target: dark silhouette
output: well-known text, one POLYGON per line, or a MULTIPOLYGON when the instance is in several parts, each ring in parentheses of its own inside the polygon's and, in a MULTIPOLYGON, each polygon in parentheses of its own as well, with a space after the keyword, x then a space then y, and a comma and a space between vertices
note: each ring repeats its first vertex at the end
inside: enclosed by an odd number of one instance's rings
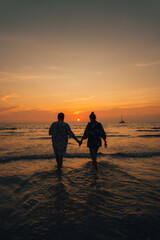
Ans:
POLYGON ((96 121, 96 116, 93 111, 89 116, 90 118, 90 122, 88 123, 84 132, 84 134, 80 142, 80 146, 81 145, 83 140, 88 138, 87 148, 88 147, 89 147, 91 158, 94 166, 97 171, 98 171, 97 162, 97 154, 99 147, 103 146, 102 145, 101 138, 103 139, 105 143, 105 147, 107 147, 106 136, 106 134, 103 128, 102 124, 96 121))
POLYGON ((79 144, 80 146, 80 141, 79 141, 71 130, 69 124, 64 122, 64 115, 63 113, 59 113, 58 116, 58 121, 52 123, 49 129, 49 135, 52 135, 52 139, 53 149, 55 154, 58 167, 59 171, 61 169, 63 161, 63 157, 66 152, 68 141, 68 136, 69 136, 75 139, 79 144))

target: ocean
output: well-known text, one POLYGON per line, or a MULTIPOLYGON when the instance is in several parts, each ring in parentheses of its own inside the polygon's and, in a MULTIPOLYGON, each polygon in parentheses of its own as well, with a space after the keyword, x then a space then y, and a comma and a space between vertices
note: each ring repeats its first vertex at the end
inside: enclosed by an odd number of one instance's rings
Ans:
MULTIPOLYGON (((53 151, 50 137, 47 133, 51 123, 0 123, 0 233, 1 239, 31 239, 82 240, 133 240, 156 240, 160 239, 160 123, 129 123, 125 124, 113 123, 102 123, 107 134, 108 147, 104 149, 104 145, 99 149, 98 158, 98 172, 94 171, 87 146, 87 141, 84 141, 80 148, 74 139, 69 138, 67 153, 64 159, 61 173, 58 172, 55 158, 53 151)), ((70 125, 72 130, 79 139, 82 137, 86 124, 78 122, 70 125)))

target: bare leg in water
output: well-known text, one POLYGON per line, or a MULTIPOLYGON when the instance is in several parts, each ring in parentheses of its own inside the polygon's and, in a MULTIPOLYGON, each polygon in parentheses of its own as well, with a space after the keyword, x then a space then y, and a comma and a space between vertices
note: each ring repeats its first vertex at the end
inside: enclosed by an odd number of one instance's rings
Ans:
POLYGON ((88 148, 90 149, 90 153, 92 160, 94 166, 97 171, 98 171, 97 160, 97 155, 98 149, 92 148, 88 148))
POLYGON ((61 155, 56 155, 56 159, 58 167, 58 170, 61 170, 63 161, 63 156, 61 155))

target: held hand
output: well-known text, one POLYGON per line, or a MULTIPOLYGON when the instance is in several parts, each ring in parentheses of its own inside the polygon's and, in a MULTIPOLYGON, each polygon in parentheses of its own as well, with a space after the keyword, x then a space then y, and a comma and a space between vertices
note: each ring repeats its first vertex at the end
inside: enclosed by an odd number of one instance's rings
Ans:
POLYGON ((107 148, 107 142, 105 140, 105 148, 107 148))

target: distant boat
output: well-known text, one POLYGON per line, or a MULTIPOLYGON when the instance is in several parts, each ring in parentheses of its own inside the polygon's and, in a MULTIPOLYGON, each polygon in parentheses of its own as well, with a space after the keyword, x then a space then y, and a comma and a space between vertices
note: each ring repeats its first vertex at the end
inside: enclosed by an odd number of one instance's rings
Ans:
POLYGON ((119 122, 120 124, 125 123, 125 122, 122 118, 121 116, 121 121, 119 122))

